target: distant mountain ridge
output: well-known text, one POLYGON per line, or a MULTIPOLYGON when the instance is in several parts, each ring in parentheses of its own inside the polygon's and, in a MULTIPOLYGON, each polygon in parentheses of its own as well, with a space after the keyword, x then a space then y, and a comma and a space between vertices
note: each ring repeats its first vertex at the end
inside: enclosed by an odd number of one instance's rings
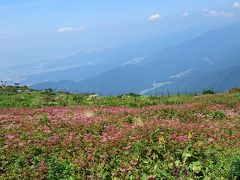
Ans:
MULTIPOLYGON (((220 85, 222 90, 229 88, 232 86, 240 86, 240 68, 240 42, 237 37, 240 32, 240 24, 236 24, 229 27, 210 31, 202 34, 199 36, 183 42, 159 50, 154 52, 149 55, 144 57, 142 61, 134 63, 130 63, 116 67, 85 79, 78 83, 73 82, 69 91, 74 91, 77 89, 81 92, 101 92, 106 95, 111 94, 120 94, 132 92, 136 93, 147 92, 145 93, 159 92, 167 90, 172 91, 188 89, 191 91, 201 90, 204 88, 220 89, 220 85)), ((31 86, 38 89, 43 89, 52 84, 47 82, 31 86)), ((57 83, 59 88, 63 88, 63 83, 57 83)))
POLYGON ((80 52, 76 54, 41 65, 41 70, 44 70, 44 72, 36 74, 32 74, 24 77, 24 81, 21 83, 30 85, 46 81, 60 81, 65 79, 79 82, 86 79, 94 77, 104 72, 129 64, 145 63, 146 58, 153 53, 161 51, 167 48, 167 47, 181 43, 198 36, 200 34, 205 31, 201 28, 191 28, 184 31, 173 33, 166 35, 143 41, 137 43, 127 44, 118 47, 108 48, 92 52, 80 52))

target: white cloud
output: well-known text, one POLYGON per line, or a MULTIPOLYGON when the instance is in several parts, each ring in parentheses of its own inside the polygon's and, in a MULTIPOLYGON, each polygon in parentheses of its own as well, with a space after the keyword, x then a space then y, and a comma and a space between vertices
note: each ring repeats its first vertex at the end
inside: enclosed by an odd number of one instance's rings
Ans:
POLYGON ((185 18, 190 16, 190 13, 189 12, 185 12, 181 14, 181 17, 185 18))
POLYGON ((162 18, 160 14, 153 14, 155 15, 151 15, 148 19, 150 21, 154 21, 158 20, 162 18))
POLYGON ((86 28, 85 26, 81 26, 79 27, 66 27, 60 28, 57 30, 59 33, 70 32, 81 32, 87 29, 86 28))
POLYGON ((228 12, 221 10, 220 11, 207 9, 203 9, 203 11, 207 16, 212 17, 228 17, 226 18, 234 17, 234 13, 230 12, 228 12))
POLYGON ((240 8, 240 2, 236 1, 235 3, 234 1, 233 7, 236 8, 240 8))

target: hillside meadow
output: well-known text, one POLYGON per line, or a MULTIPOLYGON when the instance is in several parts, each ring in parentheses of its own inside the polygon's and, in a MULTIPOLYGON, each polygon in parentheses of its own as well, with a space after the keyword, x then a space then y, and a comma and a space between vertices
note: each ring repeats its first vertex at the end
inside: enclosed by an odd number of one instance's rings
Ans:
POLYGON ((217 179, 240 179, 240 92, 205 95, 151 96, 143 96, 132 94, 115 97, 104 97, 87 94, 72 94, 48 91, 34 91, 24 87, 19 88, 7 87, 0 88, 0 179, 107 179, 202 179, 206 180, 217 179))

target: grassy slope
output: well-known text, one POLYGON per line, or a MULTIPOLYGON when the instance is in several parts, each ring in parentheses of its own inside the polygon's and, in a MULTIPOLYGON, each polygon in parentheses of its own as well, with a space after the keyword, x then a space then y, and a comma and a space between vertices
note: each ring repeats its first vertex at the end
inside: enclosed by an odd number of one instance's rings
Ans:
POLYGON ((229 106, 234 106, 240 101, 240 97, 238 93, 231 93, 233 94, 225 93, 217 94, 213 95, 199 96, 195 96, 194 94, 175 96, 147 96, 131 96, 125 95, 116 97, 114 96, 103 97, 99 96, 93 96, 85 94, 74 94, 62 93, 58 92, 56 93, 40 91, 32 91, 28 89, 22 89, 24 88, 16 89, 11 89, 0 89, 0 108, 39 108, 47 106, 70 106, 83 105, 106 106, 114 106, 137 107, 141 107, 160 104, 175 104, 194 103, 211 104, 220 103, 225 104, 229 106))
POLYGON ((83 95, 71 95, 71 94, 30 91, 26 89, 20 92, 10 89, 2 90, 0 96, 0 135, 0 177, 4 179, 30 179, 65 179, 69 178, 76 179, 105 179, 109 178, 124 179, 144 179, 152 177, 159 179, 173 179, 186 177, 196 179, 221 179, 233 178, 234 175, 239 177, 239 171, 238 167, 240 152, 240 93, 198 96, 144 97, 146 96, 98 97, 83 95))

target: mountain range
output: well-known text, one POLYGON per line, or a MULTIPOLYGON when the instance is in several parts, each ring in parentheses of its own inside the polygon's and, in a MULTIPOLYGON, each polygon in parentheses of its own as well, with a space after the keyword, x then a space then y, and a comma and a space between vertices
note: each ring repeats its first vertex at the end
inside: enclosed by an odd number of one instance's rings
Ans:
POLYGON ((52 88, 56 90, 61 90, 73 92, 91 92, 100 93, 106 95, 114 95, 128 93, 137 93, 146 94, 159 92, 166 92, 201 91, 204 89, 214 89, 220 91, 224 91, 229 88, 236 86, 240 86, 240 42, 238 36, 240 32, 240 24, 234 24, 234 25, 214 30, 210 30, 203 33, 200 31, 187 31, 176 33, 137 43, 124 45, 116 48, 110 48, 94 52, 81 52, 75 55, 56 61, 50 63, 46 65, 51 71, 25 77, 24 84, 34 84, 30 87, 37 89, 41 89, 52 88), (62 71, 61 68, 66 67, 62 71))

